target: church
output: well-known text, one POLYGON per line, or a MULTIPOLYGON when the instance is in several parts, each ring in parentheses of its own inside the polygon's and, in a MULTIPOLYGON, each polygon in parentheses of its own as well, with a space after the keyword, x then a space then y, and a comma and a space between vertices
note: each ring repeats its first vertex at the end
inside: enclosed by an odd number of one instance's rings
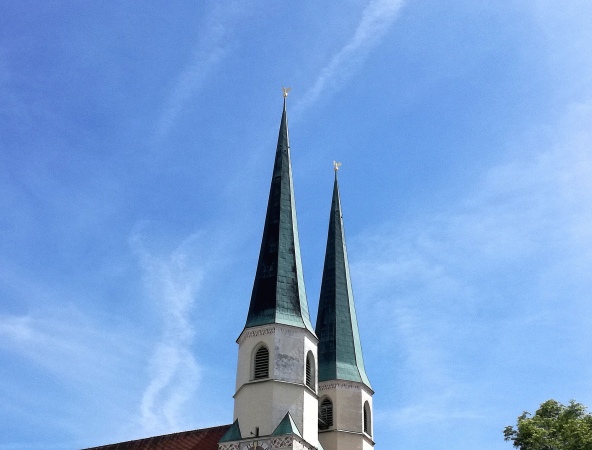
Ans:
POLYGON ((327 241, 316 326, 312 326, 304 286, 293 187, 286 105, 287 89, 284 89, 284 101, 260 252, 246 322, 237 340, 239 347, 232 424, 94 447, 90 450, 367 450, 374 449, 372 388, 365 370, 352 290, 345 242, 336 165, 327 241))

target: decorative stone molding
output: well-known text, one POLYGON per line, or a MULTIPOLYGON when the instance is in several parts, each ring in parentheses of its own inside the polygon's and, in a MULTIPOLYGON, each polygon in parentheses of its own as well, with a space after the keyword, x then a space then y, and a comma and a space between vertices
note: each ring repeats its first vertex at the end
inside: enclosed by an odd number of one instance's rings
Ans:
POLYGON ((317 447, 312 446, 305 441, 294 435, 290 435, 286 436, 282 436, 269 438, 259 438, 244 440, 238 442, 218 443, 218 450, 240 450, 252 448, 253 442, 265 449, 274 450, 280 450, 284 449, 295 450, 318 450, 317 447))
POLYGON ((292 448, 293 440, 294 442, 293 438, 289 437, 279 437, 281 438, 276 438, 272 439, 272 449, 292 448))
POLYGON ((291 336, 297 335, 299 334, 303 334, 304 330, 305 329, 296 329, 292 327, 285 327, 279 326, 277 328, 280 333, 284 335, 291 336))
POLYGON ((272 447, 271 440, 267 438, 253 438, 255 439, 242 440, 238 442, 219 444, 218 450, 250 450, 256 448, 262 448, 266 450, 271 450, 275 447, 272 447))
POLYGON ((240 442, 224 443, 218 443, 218 450, 241 450, 254 448, 254 444, 262 448, 272 450, 288 449, 291 450, 318 450, 317 448, 310 445, 296 436, 280 436, 282 437, 266 438, 262 439, 260 438, 245 440, 241 440, 240 442))
POLYGON ((254 337, 268 335, 275 333, 277 327, 273 326, 268 326, 270 327, 252 329, 250 330, 244 331, 240 337, 239 342, 240 343, 241 343, 246 339, 250 337, 254 337))
POLYGON ((312 446, 303 440, 295 436, 284 436, 280 437, 274 438, 271 441, 272 449, 274 450, 278 449, 303 450, 317 450, 317 447, 312 446))
POLYGON ((342 382, 329 382, 324 384, 319 383, 319 391, 324 391, 332 389, 338 389, 353 390, 357 391, 361 390, 361 386, 358 384, 342 382))
POLYGON ((244 329, 237 340, 237 344, 242 344, 247 338, 252 337, 263 336, 273 334, 277 332, 287 336, 296 336, 306 334, 316 343, 318 343, 318 338, 307 329, 298 326, 294 326, 278 323, 277 323, 266 326, 260 326, 256 328, 252 328, 244 329))
POLYGON ((237 443, 226 443, 222 444, 218 444, 218 450, 239 450, 239 444, 237 443))
MULTIPOLYGON (((244 330, 243 333, 239 336, 238 343, 240 344, 244 342, 247 338, 254 337, 263 336, 273 334, 277 332, 287 336, 294 336, 303 334, 306 330, 302 328, 279 324, 275 324, 269 326, 258 328, 244 330)), ((314 335, 313 338, 317 338, 314 335)))
POLYGON ((280 437, 267 438, 261 439, 261 438, 242 440, 240 442, 220 443, 218 445, 218 450, 241 450, 254 448, 253 445, 257 445, 264 449, 275 450, 285 449, 294 450, 317 450, 317 448, 310 445, 296 436, 282 436, 280 437))

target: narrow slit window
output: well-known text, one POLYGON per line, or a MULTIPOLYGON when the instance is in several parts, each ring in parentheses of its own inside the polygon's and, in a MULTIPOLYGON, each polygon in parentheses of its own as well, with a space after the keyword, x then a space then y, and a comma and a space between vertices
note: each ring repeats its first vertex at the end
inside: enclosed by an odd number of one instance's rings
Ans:
POLYGON ((261 346, 257 351, 255 355, 254 368, 254 379, 263 379, 269 377, 269 351, 266 346, 261 346))

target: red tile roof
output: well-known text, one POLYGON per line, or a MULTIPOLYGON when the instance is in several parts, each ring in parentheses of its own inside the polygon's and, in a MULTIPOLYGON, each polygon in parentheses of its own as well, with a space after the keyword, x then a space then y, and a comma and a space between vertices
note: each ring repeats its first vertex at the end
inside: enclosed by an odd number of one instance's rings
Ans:
POLYGON ((214 427, 182 432, 130 441, 89 448, 85 450, 218 450, 218 442, 231 425, 224 425, 214 427))

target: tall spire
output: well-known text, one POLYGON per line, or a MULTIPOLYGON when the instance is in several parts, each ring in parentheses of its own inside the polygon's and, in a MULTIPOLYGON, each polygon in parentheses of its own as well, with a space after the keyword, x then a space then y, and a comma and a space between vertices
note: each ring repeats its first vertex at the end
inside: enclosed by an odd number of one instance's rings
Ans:
POLYGON ((341 211, 337 172, 339 165, 335 162, 335 176, 328 234, 316 328, 317 335, 319 339, 318 350, 318 378, 319 382, 338 379, 359 382, 371 387, 365 370, 351 284, 341 211))
POLYGON ((245 328, 274 323, 280 323, 305 328, 314 333, 310 320, 303 278, 293 189, 286 105, 287 90, 284 88, 284 102, 268 203, 258 264, 245 328))

